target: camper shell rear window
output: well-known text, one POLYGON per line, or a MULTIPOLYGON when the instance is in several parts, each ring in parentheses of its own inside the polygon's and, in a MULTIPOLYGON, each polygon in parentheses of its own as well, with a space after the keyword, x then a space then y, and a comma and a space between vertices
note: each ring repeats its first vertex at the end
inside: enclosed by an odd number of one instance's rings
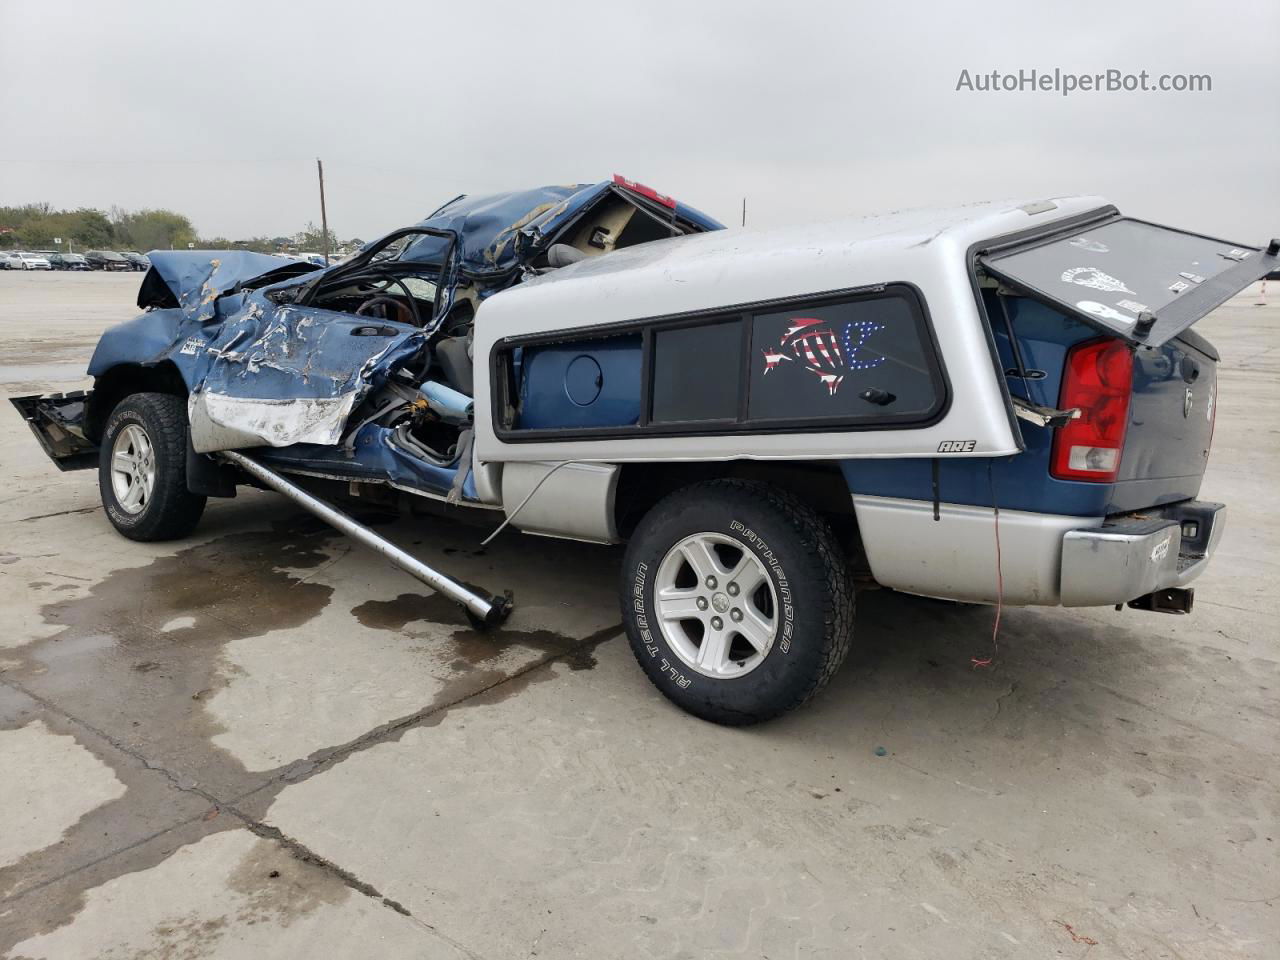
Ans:
POLYGON ((1016 289, 1108 332, 1138 343, 1158 345, 1178 334, 1274 266, 1277 257, 1270 251, 1115 215, 1096 223, 988 251, 979 257, 983 269, 1016 289))

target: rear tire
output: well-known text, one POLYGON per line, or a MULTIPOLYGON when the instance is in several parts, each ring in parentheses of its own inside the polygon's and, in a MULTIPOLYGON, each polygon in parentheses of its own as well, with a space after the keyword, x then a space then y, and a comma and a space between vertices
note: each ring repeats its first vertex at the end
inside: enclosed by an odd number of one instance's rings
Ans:
POLYGON ((851 640, 855 598, 842 549, 828 525, 817 512, 791 494, 766 484, 737 480, 717 480, 692 485, 667 496, 647 513, 628 545, 621 588, 623 618, 633 652, 647 676, 668 699, 695 716, 724 725, 745 725, 768 720, 805 703, 826 685, 846 657, 851 640))
POLYGON ((157 393, 138 393, 127 396, 114 408, 105 425, 100 450, 99 480, 101 499, 108 518, 119 533, 130 539, 140 541, 162 541, 183 538, 194 530, 204 510, 206 498, 188 491, 186 473, 187 423, 185 402, 181 397, 157 393))

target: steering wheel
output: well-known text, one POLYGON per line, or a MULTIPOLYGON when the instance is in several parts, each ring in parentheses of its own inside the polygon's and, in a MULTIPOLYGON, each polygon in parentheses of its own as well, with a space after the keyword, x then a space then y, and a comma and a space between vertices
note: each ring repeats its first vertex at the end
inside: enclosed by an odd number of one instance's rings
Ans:
MULTIPOLYGON (((400 278, 391 273, 379 272, 371 275, 384 281, 385 285, 381 288, 384 292, 393 284, 397 285, 404 293, 408 306, 413 318, 413 325, 421 328, 425 326, 417 301, 407 284, 400 278)), ((375 297, 370 301, 380 299, 381 295, 375 297)))
POLYGON ((384 310, 383 318, 400 322, 399 313, 403 306, 396 298, 386 295, 378 295, 367 300, 356 309, 356 316, 369 316, 369 311, 380 304, 388 304, 392 307, 394 312, 390 314, 384 310))

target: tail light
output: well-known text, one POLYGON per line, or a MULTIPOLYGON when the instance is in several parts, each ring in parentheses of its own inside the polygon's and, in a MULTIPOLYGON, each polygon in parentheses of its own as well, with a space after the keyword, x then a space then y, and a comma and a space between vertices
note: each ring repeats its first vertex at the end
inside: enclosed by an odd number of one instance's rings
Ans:
POLYGON ((1055 478, 1101 482, 1114 482, 1118 472, 1127 424, 1132 385, 1133 354, 1125 343, 1117 339, 1103 339, 1079 344, 1068 352, 1059 406, 1064 409, 1079 408, 1080 416, 1058 429, 1054 437, 1050 472, 1055 478))

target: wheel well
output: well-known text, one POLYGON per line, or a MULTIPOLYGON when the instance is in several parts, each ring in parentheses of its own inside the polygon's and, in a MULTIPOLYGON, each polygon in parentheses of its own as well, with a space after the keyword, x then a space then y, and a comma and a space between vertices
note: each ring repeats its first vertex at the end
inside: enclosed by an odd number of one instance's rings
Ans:
POLYGON ((185 397, 189 392, 176 366, 170 360, 151 365, 133 364, 117 365, 96 378, 91 400, 85 423, 85 435, 95 442, 99 442, 107 419, 116 405, 128 395, 141 392, 153 392, 185 397))
POLYGON ((716 462, 659 463, 621 463, 615 502, 615 516, 620 537, 628 538, 645 514, 663 497, 685 486, 712 479, 729 478, 753 480, 784 489, 801 498, 824 516, 846 549, 857 570, 866 566, 848 485, 837 463, 830 461, 784 461, 735 460, 716 462))

